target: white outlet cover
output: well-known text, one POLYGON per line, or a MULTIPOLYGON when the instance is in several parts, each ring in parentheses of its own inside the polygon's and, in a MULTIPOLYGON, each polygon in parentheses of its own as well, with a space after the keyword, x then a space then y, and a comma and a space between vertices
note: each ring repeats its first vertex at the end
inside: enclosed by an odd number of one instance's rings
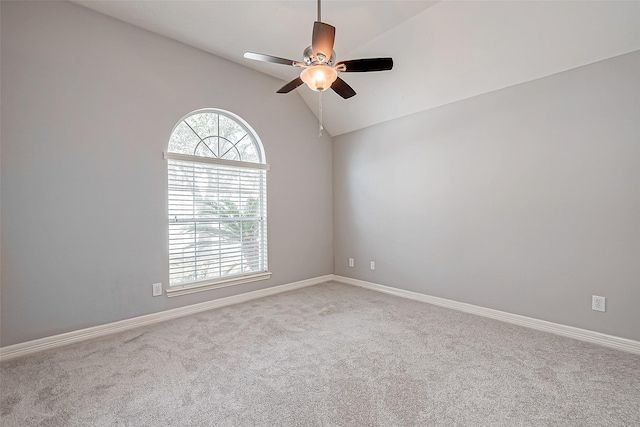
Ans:
POLYGON ((375 270, 375 262, 373 261, 371 261, 370 265, 370 269, 373 270, 375 270))
POLYGON ((152 285, 152 296, 161 296, 162 294, 162 284, 160 283, 156 283, 152 285))
POLYGON ((349 258, 349 267, 354 267, 354 258, 349 258))
POLYGON ((598 311, 605 312, 606 308, 606 301, 605 297, 593 295, 592 298, 592 310, 598 311))

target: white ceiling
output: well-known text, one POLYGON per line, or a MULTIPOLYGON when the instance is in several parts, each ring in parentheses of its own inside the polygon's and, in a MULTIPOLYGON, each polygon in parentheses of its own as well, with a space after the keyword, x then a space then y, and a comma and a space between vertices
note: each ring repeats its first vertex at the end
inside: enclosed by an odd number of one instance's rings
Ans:
MULTIPOLYGON (((330 90, 323 94, 323 120, 325 129, 334 136, 435 107, 563 71, 640 49, 640 0, 622 1, 435 1, 324 0, 322 4, 322 20, 337 27, 335 48, 338 60, 390 56, 394 58, 394 70, 386 72, 342 74, 342 78, 355 89, 358 95, 345 101, 330 90)), ((259 52, 301 61, 302 52, 310 43, 312 26, 316 16, 316 0, 209 1, 97 1, 73 0, 79 4, 281 79, 284 83, 297 77, 299 69, 243 59, 244 51, 259 52)), ((303 85, 292 93, 281 95, 275 93, 281 85, 275 83, 273 96, 301 96, 317 116, 319 95, 303 85)))

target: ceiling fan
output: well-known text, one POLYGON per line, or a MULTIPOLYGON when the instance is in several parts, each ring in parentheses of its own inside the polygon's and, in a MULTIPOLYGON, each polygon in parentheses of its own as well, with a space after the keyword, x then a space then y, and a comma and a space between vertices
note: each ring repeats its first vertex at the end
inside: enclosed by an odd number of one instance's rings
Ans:
POLYGON ((277 93, 288 93, 304 83, 314 91, 322 92, 330 88, 344 99, 352 98, 356 93, 347 83, 338 76, 338 72, 366 72, 391 70, 393 66, 393 58, 373 58, 348 60, 335 63, 336 54, 333 49, 335 37, 335 27, 321 21, 321 7, 320 0, 317 1, 318 20, 314 22, 312 37, 312 44, 304 50, 302 62, 259 53, 247 52, 243 56, 248 59, 303 68, 299 77, 288 83, 278 90, 277 93))

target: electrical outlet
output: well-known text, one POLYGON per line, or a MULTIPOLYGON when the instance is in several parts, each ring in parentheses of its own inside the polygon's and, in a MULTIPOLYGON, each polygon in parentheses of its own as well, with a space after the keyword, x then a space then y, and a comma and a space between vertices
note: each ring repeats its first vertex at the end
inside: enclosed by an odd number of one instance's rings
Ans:
POLYGON ((592 295, 592 310, 598 311, 605 312, 605 297, 601 296, 592 295))
POLYGON ((163 295, 162 294, 162 283, 154 283, 152 286, 152 296, 154 297, 163 295))
POLYGON ((349 258, 349 267, 354 267, 354 258, 349 258))
POLYGON ((371 270, 375 270, 375 263, 376 262, 372 261, 370 263, 370 268, 371 270))

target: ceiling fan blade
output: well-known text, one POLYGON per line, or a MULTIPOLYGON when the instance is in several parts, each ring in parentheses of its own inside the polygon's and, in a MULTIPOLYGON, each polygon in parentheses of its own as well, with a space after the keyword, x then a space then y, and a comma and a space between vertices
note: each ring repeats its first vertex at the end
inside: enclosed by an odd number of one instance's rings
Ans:
POLYGON ((328 62, 332 55, 335 37, 335 27, 322 22, 316 21, 314 24, 312 38, 312 50, 314 57, 321 53, 325 56, 328 62))
POLYGON ((292 66, 296 66, 298 62, 293 60, 277 57, 269 55, 250 52, 245 52, 244 57, 248 59, 259 61, 272 63, 292 66))
POLYGON ((343 80, 338 76, 334 83, 332 84, 331 89, 343 98, 346 99, 350 98, 356 95, 356 92, 343 80))
POLYGON ((336 64, 336 68, 343 72, 359 72, 382 71, 391 70, 393 67, 393 58, 370 58, 368 59, 362 59, 342 61, 336 64))
POLYGON ((293 90, 297 88, 299 86, 303 84, 302 78, 298 77, 285 85, 276 92, 281 94, 288 93, 293 90))

